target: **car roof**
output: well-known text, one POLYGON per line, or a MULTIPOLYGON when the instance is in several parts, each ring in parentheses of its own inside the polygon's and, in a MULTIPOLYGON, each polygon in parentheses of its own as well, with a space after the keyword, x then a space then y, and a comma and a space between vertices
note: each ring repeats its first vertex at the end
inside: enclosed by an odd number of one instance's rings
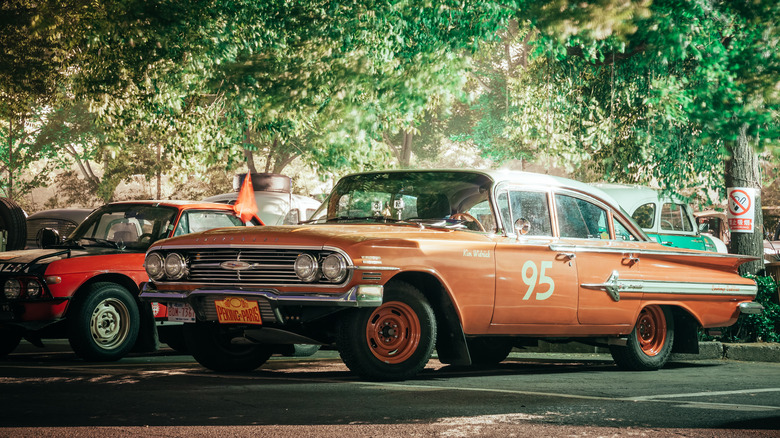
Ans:
POLYGON ((375 171, 355 173, 347 176, 358 175, 367 175, 381 173, 414 173, 437 172, 457 172, 477 174, 483 175, 491 179, 494 183, 507 182, 521 184, 539 185, 554 188, 563 188, 570 189, 587 194, 604 202, 619 212, 621 206, 610 194, 593 185, 580 182, 572 179, 545 174, 512 170, 447 169, 401 169, 397 170, 392 170, 375 171))
POLYGON ((26 218, 28 220, 55 219, 61 219, 73 221, 79 223, 89 215, 94 209, 70 208, 63 208, 61 209, 53 209, 45 210, 32 214, 26 218))
POLYGON ((174 200, 135 200, 131 201, 119 201, 110 203, 105 205, 139 205, 162 206, 173 207, 181 209, 208 209, 229 210, 233 210, 233 206, 231 205, 210 202, 196 201, 174 200))
POLYGON ((650 202, 657 203, 671 202, 682 204, 687 204, 674 195, 664 195, 658 190, 646 186, 606 183, 595 183, 591 185, 600 189, 610 195, 622 206, 631 213, 636 207, 650 202))

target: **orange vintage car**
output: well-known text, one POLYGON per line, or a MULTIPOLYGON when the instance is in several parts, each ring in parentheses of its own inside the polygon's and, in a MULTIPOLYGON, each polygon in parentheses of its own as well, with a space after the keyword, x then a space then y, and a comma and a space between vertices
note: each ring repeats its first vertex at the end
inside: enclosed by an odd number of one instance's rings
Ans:
POLYGON ((342 178, 308 224, 208 231, 157 242, 147 252, 145 266, 151 280, 140 294, 141 299, 179 307, 192 317, 184 327, 187 345, 199 363, 215 371, 247 371, 265 364, 277 344, 333 344, 348 367, 364 379, 399 380, 413 377, 424 368, 435 348, 442 363, 463 365, 497 363, 505 359, 513 347, 534 344, 540 339, 568 339, 609 346, 617 365, 630 370, 654 370, 664 366, 671 352, 698 352, 697 329, 732 325, 741 313, 759 313, 763 307, 752 301, 757 291, 754 281, 737 275, 737 269, 748 257, 666 247, 651 241, 608 195, 597 189, 572 180, 522 172, 420 170, 361 173, 342 178))

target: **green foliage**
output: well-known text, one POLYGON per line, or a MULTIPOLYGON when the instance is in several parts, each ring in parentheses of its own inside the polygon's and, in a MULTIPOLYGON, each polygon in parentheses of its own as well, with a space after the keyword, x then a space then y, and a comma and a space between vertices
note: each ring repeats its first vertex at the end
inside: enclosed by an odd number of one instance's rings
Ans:
POLYGON ((769 342, 780 342, 780 307, 778 300, 777 284, 773 278, 769 276, 750 277, 757 281, 758 291, 755 301, 763 305, 765 310, 759 315, 741 315, 734 325, 720 329, 721 335, 715 339, 725 342, 754 342, 758 341, 769 342))

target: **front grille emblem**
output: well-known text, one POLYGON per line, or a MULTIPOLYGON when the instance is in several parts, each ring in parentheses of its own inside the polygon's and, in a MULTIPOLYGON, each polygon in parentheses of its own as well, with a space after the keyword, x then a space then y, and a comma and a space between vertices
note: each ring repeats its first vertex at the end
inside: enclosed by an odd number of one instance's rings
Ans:
POLYGON ((253 269, 254 266, 252 264, 238 260, 232 261, 227 261, 220 263, 220 267, 223 269, 236 271, 240 271, 244 270, 253 269))

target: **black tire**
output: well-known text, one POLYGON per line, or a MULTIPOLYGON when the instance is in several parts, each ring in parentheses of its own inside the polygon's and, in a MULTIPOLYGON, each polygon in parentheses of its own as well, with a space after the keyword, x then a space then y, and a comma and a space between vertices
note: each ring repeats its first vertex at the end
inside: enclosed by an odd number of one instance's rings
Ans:
POLYGON ((9 328, 2 328, 0 331, 0 357, 6 356, 14 351, 19 344, 22 338, 22 334, 20 331, 9 328))
POLYGON ((377 308, 355 309, 346 312, 338 327, 336 343, 341 358, 351 371, 368 380, 388 381, 409 379, 417 375, 425 366, 430 358, 435 345, 436 333, 436 322, 434 313, 428 301, 418 289, 407 283, 395 282, 386 285, 383 305, 377 308))
POLYGON ((486 366, 495 365, 506 359, 513 347, 513 340, 504 338, 475 338, 467 340, 468 347, 472 365, 481 366, 486 366))
POLYGON ((627 346, 610 346, 610 351, 619 369, 635 371, 651 371, 660 369, 665 365, 671 353, 674 340, 674 320, 671 310, 667 307, 652 305, 644 308, 640 313, 634 328, 628 338, 627 346))
POLYGON ((321 346, 316 344, 294 344, 292 350, 292 357, 308 357, 313 355, 319 351, 321 346))
POLYGON ((8 238, 6 248, 7 251, 18 250, 24 249, 26 245, 27 234, 26 217, 22 208, 15 202, 8 198, 0 198, 0 230, 6 230, 8 233, 8 238))
POLYGON ((86 361, 115 361, 120 359, 132 350, 137 340, 140 324, 140 318, 137 304, 133 297, 127 289, 119 284, 107 282, 94 283, 87 294, 76 299, 68 310, 67 314, 69 342, 75 353, 86 361))
POLYGON ((183 331, 183 325, 173 325, 169 326, 162 326, 157 328, 160 342, 164 343, 174 350, 180 353, 188 354, 190 353, 186 343, 183 331))
POLYGON ((189 351, 201 365, 211 370, 219 372, 242 372, 251 371, 263 365, 272 355, 274 351, 274 345, 250 344, 232 344, 230 340, 241 333, 231 327, 209 322, 184 323, 183 330, 184 338, 189 351))

